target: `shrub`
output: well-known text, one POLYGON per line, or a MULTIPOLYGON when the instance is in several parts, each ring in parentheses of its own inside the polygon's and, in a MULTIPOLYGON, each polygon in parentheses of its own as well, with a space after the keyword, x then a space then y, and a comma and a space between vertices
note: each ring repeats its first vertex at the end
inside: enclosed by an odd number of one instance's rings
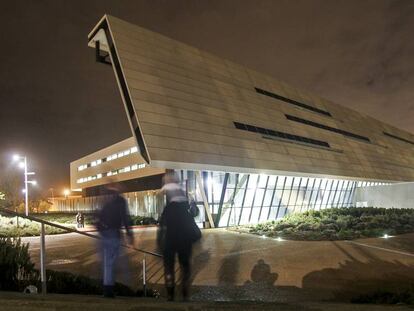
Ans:
MULTIPOLYGON (((36 284, 38 288, 42 288, 39 278, 39 272, 35 269, 30 257, 28 250, 29 245, 21 242, 20 238, 0 238, 0 290, 15 291, 21 291, 29 284, 36 284)), ((84 276, 66 272, 47 270, 46 272, 48 292, 52 293, 71 294, 102 294, 102 281, 97 280, 84 276)), ((124 296, 135 296, 136 294, 132 289, 127 286, 116 282, 114 291, 117 295, 124 296)))
POLYGON ((261 235, 265 235, 273 237, 278 236, 298 240, 335 240, 352 239, 364 237, 377 237, 386 234, 398 234, 414 232, 414 209, 391 209, 367 207, 368 208, 353 208, 334 208, 317 211, 309 211, 289 215, 284 218, 277 221, 272 221, 246 227, 249 232, 261 235))
MULTIPOLYGON (((32 222, 32 221, 21 218, 17 221, 17 217, 8 217, 0 216, 0 237, 11 237, 34 236, 38 236, 40 233, 40 224, 36 222, 32 222), (19 226, 16 226, 18 222, 19 226)), ((64 230, 49 226, 45 227, 46 234, 55 234, 64 233, 64 230)))
MULTIPOLYGON (((76 223, 76 218, 77 212, 70 213, 54 212, 53 212, 45 214, 45 213, 36 214, 32 214, 33 216, 50 222, 54 222, 62 224, 70 224, 75 225, 76 223)), ((85 218, 85 223, 86 225, 95 223, 94 222, 94 213, 84 213, 83 214, 85 218)))
POLYGON ((36 278, 36 271, 34 268, 34 264, 31 262, 28 250, 28 244, 23 244, 20 239, 6 238, 0 238, 0 290, 20 290, 22 285, 28 281, 36 278))

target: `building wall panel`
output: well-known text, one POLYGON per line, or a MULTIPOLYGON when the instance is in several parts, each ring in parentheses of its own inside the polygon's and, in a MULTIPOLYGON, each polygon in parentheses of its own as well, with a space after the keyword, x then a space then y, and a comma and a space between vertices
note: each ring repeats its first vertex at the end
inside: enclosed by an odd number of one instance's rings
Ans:
POLYGON ((337 175, 352 178, 363 178, 375 180, 414 180, 414 145, 385 136, 383 131, 414 142, 414 135, 332 102, 305 91, 297 89, 268 75, 260 73, 177 41, 113 17, 106 16, 116 53, 122 69, 122 77, 126 82, 151 161, 154 166, 179 167, 180 163, 188 169, 197 168, 210 169, 220 167, 242 172, 261 170, 332 176, 337 175), (234 127, 234 121, 324 141, 330 145, 330 150, 297 143, 263 138, 261 134, 239 130, 234 127), (327 126, 370 138, 370 142, 366 142, 324 129, 288 120, 285 113, 327 126), (257 93, 255 87, 260 88, 306 105, 329 112, 330 116, 274 98, 257 93))

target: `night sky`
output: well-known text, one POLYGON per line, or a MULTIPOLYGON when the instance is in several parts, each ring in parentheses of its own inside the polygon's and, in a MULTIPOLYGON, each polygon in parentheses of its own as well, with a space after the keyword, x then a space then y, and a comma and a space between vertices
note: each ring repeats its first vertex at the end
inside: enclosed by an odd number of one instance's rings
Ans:
POLYGON ((87 35, 103 14, 107 13, 257 70, 268 73, 276 78, 329 99, 339 104, 353 108, 403 129, 414 132, 414 1, 312 0, 236 1, 116 1, 79 1, 37 1, 2 1, 0 13, 0 179, 5 179, 10 169, 9 158, 15 151, 28 155, 43 192, 53 186, 56 193, 69 184, 69 163, 80 157, 131 136, 125 113, 111 67, 94 62, 94 50, 87 47, 87 35))

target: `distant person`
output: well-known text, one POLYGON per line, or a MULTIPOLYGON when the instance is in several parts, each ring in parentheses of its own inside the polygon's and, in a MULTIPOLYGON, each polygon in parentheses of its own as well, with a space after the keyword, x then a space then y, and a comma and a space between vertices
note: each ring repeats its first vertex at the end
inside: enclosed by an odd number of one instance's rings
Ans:
POLYGON ((182 292, 183 298, 186 302, 189 297, 189 291, 191 272, 191 263, 192 245, 201 238, 201 233, 189 211, 189 203, 184 191, 180 186, 178 177, 173 173, 167 173, 164 177, 164 185, 161 190, 166 196, 166 205, 160 218, 160 225, 157 238, 158 244, 163 254, 165 282, 169 301, 174 301, 175 283, 175 255, 178 254, 178 258, 182 274, 182 292))
POLYGON ((104 297, 113 298, 114 296, 114 289, 115 277, 114 270, 117 259, 119 255, 121 233, 121 229, 125 228, 129 243, 133 245, 133 234, 130 228, 131 221, 126 200, 119 194, 119 190, 117 188, 109 187, 105 190, 108 195, 97 215, 97 228, 101 237, 102 264, 103 272, 103 291, 104 297))
POLYGON ((81 212, 77 212, 79 213, 76 216, 77 229, 78 228, 84 228, 84 223, 85 221, 84 216, 81 212))

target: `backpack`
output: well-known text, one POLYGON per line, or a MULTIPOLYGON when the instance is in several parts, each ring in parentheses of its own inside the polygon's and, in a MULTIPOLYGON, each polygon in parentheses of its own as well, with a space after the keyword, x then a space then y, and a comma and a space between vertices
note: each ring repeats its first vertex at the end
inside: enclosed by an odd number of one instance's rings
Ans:
POLYGON ((189 207, 188 211, 193 218, 197 217, 199 214, 199 209, 195 201, 193 200, 192 199, 189 203, 189 207))

